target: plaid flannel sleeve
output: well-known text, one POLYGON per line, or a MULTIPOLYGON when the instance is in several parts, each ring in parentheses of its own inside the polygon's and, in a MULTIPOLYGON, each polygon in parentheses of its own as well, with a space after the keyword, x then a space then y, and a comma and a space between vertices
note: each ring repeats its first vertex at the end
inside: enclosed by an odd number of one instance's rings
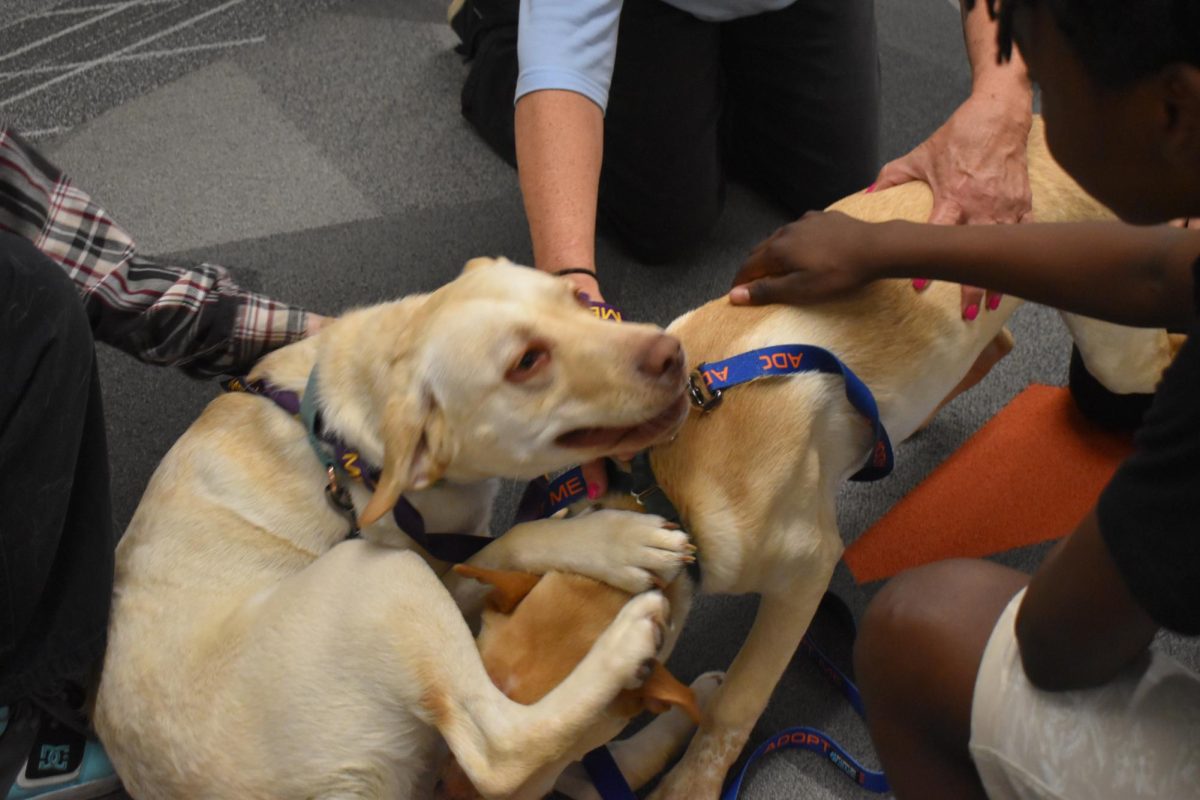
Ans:
POLYGON ((167 264, 139 255, 133 239, 83 191, 20 136, 0 126, 0 229, 25 237, 69 274, 79 291, 96 337, 150 364, 175 366, 196 377, 245 372, 264 353, 303 337, 308 312, 237 287, 225 268, 211 264, 184 266, 167 264))

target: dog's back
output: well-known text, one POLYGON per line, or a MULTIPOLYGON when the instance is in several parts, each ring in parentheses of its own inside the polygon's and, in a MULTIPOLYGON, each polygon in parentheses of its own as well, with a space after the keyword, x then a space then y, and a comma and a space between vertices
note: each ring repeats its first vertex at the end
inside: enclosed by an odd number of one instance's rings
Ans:
MULTIPOLYGON (((841 483, 865 463, 872 449, 872 428, 846 398, 844 381, 838 376, 808 372, 727 389, 721 405, 708 413, 693 413, 673 441, 651 451, 651 466, 660 486, 676 505, 699 550, 704 592, 760 594, 754 625, 686 754, 659 786, 660 797, 715 796, 805 632, 844 549, 837 526, 836 500, 841 483)), ((1021 301, 1010 296, 971 323, 962 318, 960 286, 940 282, 919 293, 905 280, 879 281, 837 300, 811 306, 733 306, 723 297, 679 318, 668 329, 683 341, 690 369, 764 346, 796 343, 823 347, 841 358, 871 388, 892 443, 898 444, 920 427, 945 399, 978 377, 977 358, 994 363, 1007 349, 1004 322, 1021 301)), ((1028 159, 1035 219, 1043 222, 1105 220, 1113 216, 1081 190, 1050 158, 1038 119, 1029 138, 1028 159)), ((834 204, 831 209, 870 221, 926 221, 933 206, 930 188, 913 182, 881 191, 857 193, 834 204)), ((1146 366, 1139 377, 1148 379, 1159 373, 1170 350, 1164 333, 1124 330, 1115 337, 1146 366)), ((1093 347, 1076 337, 1085 360, 1093 347)))
MULTIPOLYGON (((872 443, 869 428, 845 398, 843 380, 827 374, 809 373, 727 390, 721 407, 710 414, 692 414, 675 441, 654 449, 654 470, 691 525, 704 554, 707 591, 759 591, 772 584, 771 565, 795 562, 796 546, 815 547, 811 540, 797 546, 793 535, 772 538, 773 521, 783 518, 819 520, 818 527, 834 531, 832 501, 838 485, 863 464, 872 443)), ((960 287, 940 282, 918 294, 906 280, 881 280, 838 300, 800 308, 782 305, 754 307, 734 306, 722 297, 678 318, 668 328, 683 341, 691 368, 771 344, 799 343, 820 346, 839 356, 872 390, 893 444, 910 436, 967 373, 978 354, 1000 333, 1019 300, 1006 297, 999 308, 970 323, 962 320, 960 287)), ((1029 160, 1036 219, 1047 222, 1110 219, 1112 214, 1082 191, 1049 156, 1039 118, 1030 135, 1029 160)), ((851 195, 830 208, 869 221, 925 221, 933 205, 928 185, 913 181, 884 191, 851 195)))

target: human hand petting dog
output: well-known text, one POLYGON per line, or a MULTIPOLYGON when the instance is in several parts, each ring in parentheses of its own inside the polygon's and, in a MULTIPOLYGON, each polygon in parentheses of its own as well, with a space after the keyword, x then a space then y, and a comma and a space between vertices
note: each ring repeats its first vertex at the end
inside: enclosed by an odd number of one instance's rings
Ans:
MULTIPOLYGON (((912 261, 913 244, 923 238, 922 225, 902 222, 874 223, 864 222, 837 211, 821 212, 813 211, 782 227, 754 248, 733 279, 729 298, 734 305, 760 305, 776 303, 803 305, 831 299, 878 279, 913 274, 898 265, 912 261), (889 274, 889 268, 898 270, 895 275, 889 274)), ((980 290, 983 304, 990 310, 997 308, 1003 298, 1003 293, 980 290)), ((914 288, 922 292, 929 284, 929 280, 914 280, 914 288)), ((964 313, 964 319, 976 319, 964 313)))
MULTIPOLYGON (((975 92, 927 140, 905 155, 886 164, 868 192, 879 191, 914 180, 924 181, 931 187, 933 204, 928 222, 935 224, 1006 224, 1033 221, 1032 200, 1026 157, 1026 144, 1032 120, 1031 110, 1023 94, 1017 94, 1011 102, 999 100, 985 92, 975 92)), ((976 319, 989 299, 998 304, 998 298, 986 296, 985 289, 964 285, 962 289, 963 319, 976 319)), ((914 280, 914 289, 921 291, 929 285, 928 281, 914 280)))
POLYGON ((729 296, 734 305, 760 305, 778 303, 801 305, 829 299, 865 285, 876 277, 874 260, 880 249, 876 241, 879 225, 863 222, 840 212, 814 212, 780 228, 754 248, 735 276, 729 296))

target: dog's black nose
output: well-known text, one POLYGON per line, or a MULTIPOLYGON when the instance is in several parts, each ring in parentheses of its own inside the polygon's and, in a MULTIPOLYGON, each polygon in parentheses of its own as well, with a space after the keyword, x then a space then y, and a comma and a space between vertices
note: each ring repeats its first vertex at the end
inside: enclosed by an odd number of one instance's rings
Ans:
POLYGON ((680 343, 675 337, 663 333, 654 338, 642 352, 638 362, 638 368, 641 373, 655 379, 673 375, 681 371, 683 366, 683 355, 680 343))

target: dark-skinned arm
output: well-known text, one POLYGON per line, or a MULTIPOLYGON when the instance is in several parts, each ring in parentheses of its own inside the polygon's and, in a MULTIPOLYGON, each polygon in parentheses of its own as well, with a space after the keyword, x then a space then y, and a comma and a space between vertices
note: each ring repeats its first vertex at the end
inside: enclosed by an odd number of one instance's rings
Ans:
POLYGON ((1051 551, 1030 582, 1016 619, 1016 635, 1027 679, 1039 688, 1050 691, 1088 688, 1104 684, 1144 652, 1159 627, 1132 597, 1101 535, 1095 512, 1090 512, 1074 533, 1051 551))
POLYGON ((1200 232, 1164 226, 1141 227, 1116 223, 1071 223, 1012 226, 937 226, 897 221, 869 224, 836 212, 814 212, 780 229, 753 251, 735 278, 731 299, 735 304, 808 303, 826 300, 880 278, 928 278, 982 286, 1075 313, 1127 325, 1151 327, 1188 325, 1194 316, 1191 267, 1200 254, 1200 232))

